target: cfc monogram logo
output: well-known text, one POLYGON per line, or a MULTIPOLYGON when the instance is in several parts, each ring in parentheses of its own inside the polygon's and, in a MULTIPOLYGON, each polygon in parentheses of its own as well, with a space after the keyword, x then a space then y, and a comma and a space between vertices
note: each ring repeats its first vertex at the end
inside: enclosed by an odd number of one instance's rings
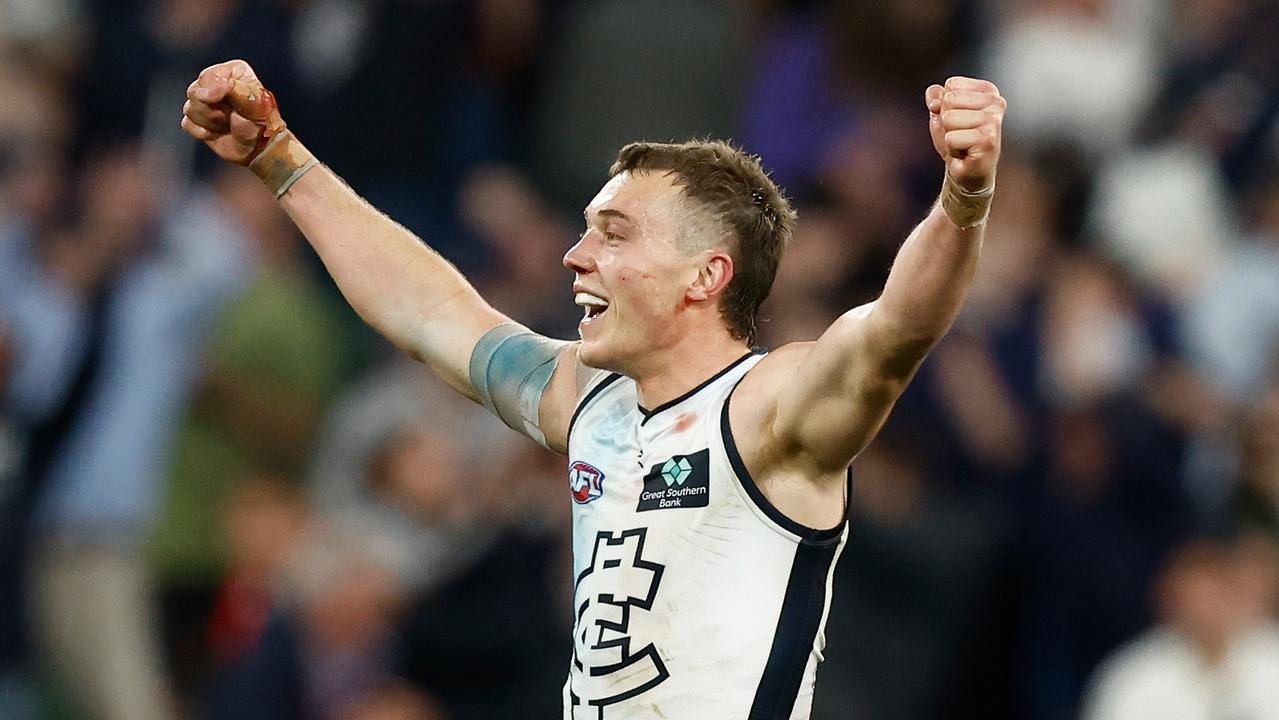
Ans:
POLYGON ((604 530, 597 534, 590 564, 578 577, 575 590, 576 610, 573 662, 570 681, 570 697, 573 719, 603 719, 605 707, 637 696, 657 686, 670 676, 657 649, 651 642, 637 648, 644 640, 631 638, 631 624, 637 614, 650 612, 653 608, 664 570, 664 565, 644 559, 643 554, 647 528, 634 528, 616 535, 604 530))

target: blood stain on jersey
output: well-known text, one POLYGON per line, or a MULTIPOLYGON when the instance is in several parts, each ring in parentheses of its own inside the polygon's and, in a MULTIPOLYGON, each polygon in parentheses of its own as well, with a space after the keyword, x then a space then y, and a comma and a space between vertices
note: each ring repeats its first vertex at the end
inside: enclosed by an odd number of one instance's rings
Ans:
POLYGON ((681 433, 686 431, 693 426, 698 417, 696 413, 684 413, 678 417, 674 426, 674 432, 681 433))
POLYGON ((604 473, 588 463, 576 460, 569 468, 569 485, 574 502, 580 504, 586 504, 602 496, 603 490, 604 473))

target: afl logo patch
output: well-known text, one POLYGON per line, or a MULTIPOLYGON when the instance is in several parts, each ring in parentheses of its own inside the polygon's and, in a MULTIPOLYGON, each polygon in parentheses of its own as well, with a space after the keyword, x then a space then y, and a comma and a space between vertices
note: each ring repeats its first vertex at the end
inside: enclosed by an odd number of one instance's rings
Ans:
POLYGON ((604 473, 590 464, 580 461, 576 461, 569 467, 569 481, 570 489, 574 502, 582 505, 602 496, 603 488, 604 473))

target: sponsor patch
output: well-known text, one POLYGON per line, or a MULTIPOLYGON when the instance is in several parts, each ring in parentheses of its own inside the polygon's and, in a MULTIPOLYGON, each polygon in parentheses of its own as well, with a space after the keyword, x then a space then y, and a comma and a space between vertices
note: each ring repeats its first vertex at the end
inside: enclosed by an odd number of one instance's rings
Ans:
POLYGON ((572 463, 569 469, 569 484, 574 503, 585 504, 602 496, 603 490, 604 473, 597 468, 585 462, 577 461, 572 463))
POLYGON ((644 486, 639 497, 637 512, 673 508, 707 507, 709 500, 709 450, 705 449, 690 455, 677 455, 665 461, 654 465, 644 479, 644 486))

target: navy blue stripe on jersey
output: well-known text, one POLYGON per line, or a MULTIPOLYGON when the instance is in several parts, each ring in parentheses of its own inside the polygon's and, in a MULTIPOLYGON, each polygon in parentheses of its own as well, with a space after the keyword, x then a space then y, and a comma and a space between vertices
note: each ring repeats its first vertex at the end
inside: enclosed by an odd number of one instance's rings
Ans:
POLYGON ((638 409, 643 417, 641 426, 654 416, 681 403, 690 398, 750 358, 761 353, 753 351, 742 356, 726 367, 692 389, 674 399, 664 403, 650 411, 638 405, 638 409))
POLYGON ((571 437, 573 427, 580 415, 590 402, 605 389, 612 384, 624 376, 617 373, 610 373, 606 378, 593 388, 581 399, 570 420, 567 437, 571 437))
POLYGON ((839 546, 800 543, 797 548, 770 652, 747 720, 777 720, 791 717, 825 608, 828 576, 839 546))
POLYGON ((839 523, 830 529, 816 529, 805 526, 789 518, 774 506, 764 495, 747 469, 735 442, 730 425, 729 409, 733 393, 736 389, 736 384, 724 402, 721 418, 721 432, 729 461, 741 484, 754 504, 762 510, 768 518, 784 529, 800 537, 802 544, 835 545, 839 542, 847 521, 848 502, 847 489, 845 493, 843 514, 839 523))

